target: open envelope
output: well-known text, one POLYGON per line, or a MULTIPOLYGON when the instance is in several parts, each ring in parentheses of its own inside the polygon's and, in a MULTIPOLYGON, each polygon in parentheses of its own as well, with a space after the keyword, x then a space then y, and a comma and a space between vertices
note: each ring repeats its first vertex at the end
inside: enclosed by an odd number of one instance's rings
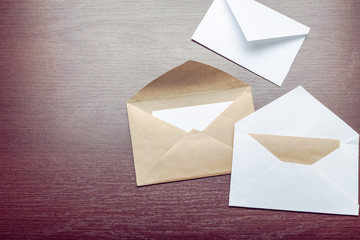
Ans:
POLYGON ((268 80, 280 86, 283 82, 306 36, 309 32, 310 28, 267 7, 253 0, 214 0, 211 6, 194 33, 192 37, 193 40, 268 80))
POLYGON ((233 136, 235 122, 241 119, 254 111, 250 86, 226 73, 212 67, 195 61, 189 61, 166 73, 150 83, 141 90, 127 102, 128 114, 136 176, 137 186, 225 174, 229 174, 231 170, 233 136))
POLYGON ((335 214, 358 215, 358 153, 359 135, 338 117, 313 97, 303 87, 298 87, 235 124, 234 147, 229 206, 312 212, 335 214))

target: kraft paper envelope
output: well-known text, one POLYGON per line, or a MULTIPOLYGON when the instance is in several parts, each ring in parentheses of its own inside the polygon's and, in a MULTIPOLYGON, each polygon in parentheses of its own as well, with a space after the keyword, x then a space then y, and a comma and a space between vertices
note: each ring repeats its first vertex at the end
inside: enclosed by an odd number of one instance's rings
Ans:
POLYGON ((280 86, 283 82, 301 46, 310 30, 310 28, 267 7, 253 0, 214 0, 211 6, 194 33, 191 39, 262 77, 280 86))
POLYGON ((235 124, 234 147, 229 206, 312 212, 333 214, 358 215, 358 156, 359 134, 313 97, 303 87, 298 87, 235 124))
POLYGON ((135 167, 137 186, 226 174, 231 172, 232 146, 235 122, 241 119, 254 111, 250 86, 226 73, 204 64, 193 61, 188 61, 157 78, 142 89, 127 102, 128 115, 135 167))

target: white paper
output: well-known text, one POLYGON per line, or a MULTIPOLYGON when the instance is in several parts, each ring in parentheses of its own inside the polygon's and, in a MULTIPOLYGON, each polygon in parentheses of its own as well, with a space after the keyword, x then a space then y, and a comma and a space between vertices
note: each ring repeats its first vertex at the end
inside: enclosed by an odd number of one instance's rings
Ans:
POLYGON ((245 118, 235 124, 234 146, 229 205, 234 206, 323 213, 353 215, 358 215, 358 155, 359 135, 338 117, 313 97, 301 86, 292 91, 245 118), (253 138, 249 135, 250 133, 318 138, 340 139, 340 147, 331 153, 312 165, 307 165, 283 162, 278 159, 253 138))
POLYGON ((223 102, 208 104, 198 105, 176 108, 152 111, 152 115, 164 121, 185 131, 189 132, 193 129, 197 130, 202 131, 214 120, 230 106, 234 101, 226 101, 228 102, 223 102))
POLYGON ((270 81, 280 86, 283 82, 304 40, 310 29, 304 25, 295 21, 253 0, 214 0, 214 1, 192 37, 193 40, 212 50, 270 81))

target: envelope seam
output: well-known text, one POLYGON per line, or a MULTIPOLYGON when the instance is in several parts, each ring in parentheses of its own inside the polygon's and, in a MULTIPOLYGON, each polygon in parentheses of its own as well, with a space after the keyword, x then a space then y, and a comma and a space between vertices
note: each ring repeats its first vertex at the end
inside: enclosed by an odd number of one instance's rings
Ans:
POLYGON ((314 167, 313 169, 320 174, 322 178, 326 179, 327 181, 331 182, 332 185, 340 192, 346 195, 346 197, 350 199, 355 203, 358 205, 357 199, 353 199, 348 193, 344 191, 333 181, 325 174, 320 170, 318 168, 314 167))

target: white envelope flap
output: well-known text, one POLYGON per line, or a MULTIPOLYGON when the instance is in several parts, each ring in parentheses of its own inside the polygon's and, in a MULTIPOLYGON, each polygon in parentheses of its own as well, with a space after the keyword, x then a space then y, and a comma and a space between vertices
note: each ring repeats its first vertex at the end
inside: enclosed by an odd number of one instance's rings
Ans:
POLYGON ((309 33, 310 28, 280 13, 253 0, 226 0, 233 14, 242 30, 247 41, 252 41, 276 38, 295 36, 301 35, 305 35, 309 33))
POLYGON ((296 136, 316 138, 340 139, 340 146, 359 135, 353 130, 353 129, 316 99, 302 87, 298 87, 284 95, 248 116, 242 119, 236 123, 236 128, 238 132, 290 136, 296 136))

